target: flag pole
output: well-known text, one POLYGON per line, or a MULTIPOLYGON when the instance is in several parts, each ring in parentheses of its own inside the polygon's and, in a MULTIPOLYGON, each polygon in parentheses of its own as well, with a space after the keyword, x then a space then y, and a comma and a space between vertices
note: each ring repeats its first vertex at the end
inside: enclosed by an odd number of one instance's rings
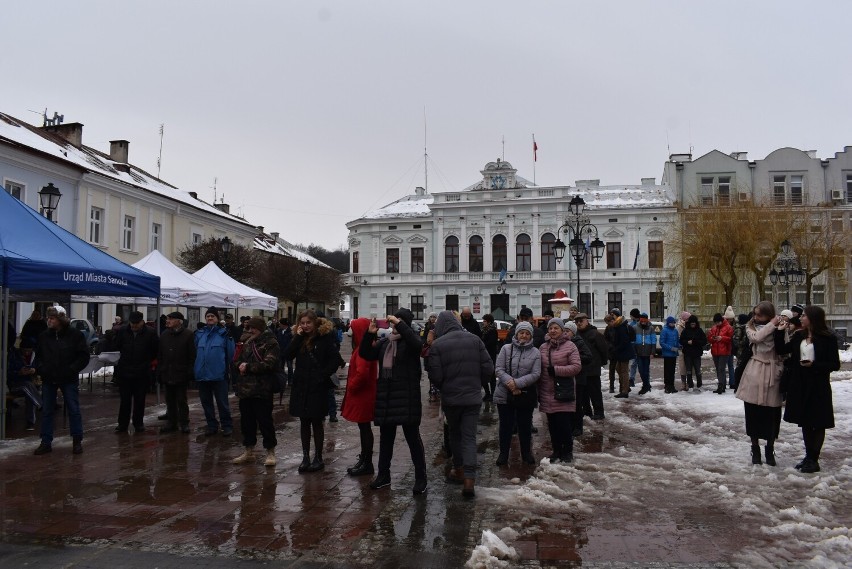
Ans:
POLYGON ((534 157, 533 170, 533 184, 536 185, 536 173, 537 151, 537 145, 535 141, 534 133, 532 134, 533 150, 534 157))

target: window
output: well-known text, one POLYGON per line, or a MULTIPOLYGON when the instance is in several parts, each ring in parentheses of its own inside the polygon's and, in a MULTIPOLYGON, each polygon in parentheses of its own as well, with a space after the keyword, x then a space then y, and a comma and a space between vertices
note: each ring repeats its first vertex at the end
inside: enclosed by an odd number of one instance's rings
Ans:
POLYGON ((125 215, 124 218, 122 233, 122 249, 130 251, 134 250, 135 244, 135 217, 125 215))
POLYGON ((697 308, 699 304, 699 298, 700 298, 698 290, 695 288, 691 287, 687 290, 686 299, 688 308, 697 308))
POLYGON ((852 204, 852 174, 846 174, 846 190, 845 194, 846 200, 845 200, 847 204, 852 204))
POLYGON ((806 297, 806 292, 803 287, 799 287, 795 292, 795 298, 794 302, 803 305, 803 306, 807 304, 806 297))
POLYGON ((842 232, 844 226, 843 213, 831 213, 831 230, 834 232, 842 232))
POLYGON ((621 269, 621 243, 606 243, 607 267, 609 269, 621 269))
POLYGON ((649 302, 651 319, 660 321, 664 320, 665 304, 664 292, 659 293, 655 291, 649 293, 649 302))
POLYGON ((663 241, 648 241, 648 263, 649 268, 662 269, 663 267, 663 241))
POLYGON ((516 270, 521 271, 527 271, 531 270, 531 241, 529 235, 525 234, 519 234, 516 240, 516 270))
POLYGON ((202 243, 203 239, 202 233, 194 232, 191 235, 191 240, 193 245, 198 245, 202 243))
POLYGON ((773 205, 786 205, 786 176, 773 176, 773 205))
POLYGON ((399 296, 386 296, 386 309, 385 313, 391 315, 396 313, 399 309, 399 296))
POLYGON ((729 206, 731 203, 730 195, 731 189, 731 176, 718 177, 717 194, 717 203, 721 206, 729 206))
POLYGON ((103 244, 103 238, 102 225, 104 217, 104 209, 93 207, 90 209, 89 224, 89 235, 88 239, 90 243, 99 244, 103 244))
POLYGON ((700 191, 699 198, 701 206, 710 206, 714 205, 727 206, 731 205, 732 176, 728 175, 726 176, 704 176, 700 178, 700 191))
POLYGON ((501 235, 495 235, 492 241, 492 261, 493 271, 498 272, 507 269, 507 241, 505 236, 501 235))
POLYGON ((452 311, 452 310, 459 311, 459 299, 458 295, 451 295, 447 294, 445 300, 445 309, 452 311))
MULTIPOLYGON (((541 271, 556 271, 556 260, 553 246, 555 243, 555 236, 551 233, 545 233, 541 239, 541 271)), ((586 256, 588 259, 589 255, 586 256)))
POLYGON ((151 241, 150 245, 151 251, 158 250, 156 251, 161 251, 162 231, 162 224, 153 223, 151 227, 151 241))
POLYGON ((352 273, 359 273, 359 251, 355 251, 352 253, 352 257, 351 261, 352 265, 351 270, 352 273))
POLYGON ((414 320, 424 320, 425 304, 424 295, 411 295, 411 310, 414 316, 414 320))
POLYGON ((469 241, 469 272, 482 272, 484 264, 483 239, 479 236, 472 236, 469 241))
POLYGON ((844 307, 847 305, 847 291, 844 287, 843 289, 835 289, 834 294, 834 302, 835 306, 839 306, 844 307))
POLYGON ((713 193, 714 177, 701 177, 700 194, 700 205, 705 206, 709 206, 713 205, 713 193))
POLYGON ((773 181, 773 205, 804 205, 804 175, 773 175, 772 179, 773 181))
POLYGON ((425 270, 425 265, 424 248, 411 248, 411 273, 423 273, 425 270))
POLYGON ((790 177, 790 200, 792 205, 803 205, 803 176, 799 175, 794 175, 790 177))
POLYGON ((825 288, 826 288, 824 284, 814 284, 812 291, 812 304, 823 306, 825 305, 825 288))
POLYGON ((459 242, 458 238, 454 236, 451 236, 445 239, 445 272, 459 272, 459 242))
POLYGON ((620 309, 623 313, 622 292, 608 292, 607 295, 607 310, 609 311, 615 308, 620 309))
POLYGON ((4 185, 7 192, 12 196, 21 201, 23 194, 24 186, 15 182, 10 181, 6 181, 4 185))
POLYGON ((579 311, 585 313, 589 315, 593 318, 593 311, 592 306, 593 298, 593 294, 587 292, 585 293, 581 292, 578 297, 578 302, 577 306, 579 311))
POLYGON ((388 230, 396 230, 397 228, 397 226, 395 225, 389 225, 388 228, 388 230))
MULTIPOLYGON (((400 265, 399 252, 399 248, 390 248, 386 250, 386 273, 399 273, 400 265)), ((394 314, 389 312, 388 314, 394 314)))

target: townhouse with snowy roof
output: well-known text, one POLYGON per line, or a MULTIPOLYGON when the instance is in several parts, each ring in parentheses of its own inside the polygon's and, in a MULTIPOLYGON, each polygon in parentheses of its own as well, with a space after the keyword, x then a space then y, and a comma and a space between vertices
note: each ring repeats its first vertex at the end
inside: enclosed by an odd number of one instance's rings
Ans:
POLYGON ((599 323, 607 309, 639 307, 661 317, 670 300, 664 295, 676 277, 665 250, 665 235, 677 212, 669 187, 647 177, 637 185, 600 186, 599 180, 579 180, 572 186, 537 186, 520 176, 510 163, 499 159, 484 166, 480 180, 459 191, 429 194, 424 188, 348 223, 351 269, 348 281, 353 290, 352 317, 391 314, 400 306, 410 307, 418 320, 427 317, 429 312, 470 306, 476 318, 489 313, 499 320, 515 316, 522 307, 528 307, 540 315, 560 288, 599 323), (586 202, 580 217, 597 230, 581 234, 585 245, 596 237, 604 242, 598 262, 588 253, 578 267, 570 252, 561 259, 558 244, 567 243, 573 235, 564 228, 565 221, 575 219, 568 205, 577 195, 586 202))

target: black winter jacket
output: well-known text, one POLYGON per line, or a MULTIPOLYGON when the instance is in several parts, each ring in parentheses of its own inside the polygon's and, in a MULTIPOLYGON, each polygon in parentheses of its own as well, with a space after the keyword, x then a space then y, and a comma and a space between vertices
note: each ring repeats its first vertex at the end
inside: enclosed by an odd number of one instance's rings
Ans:
POLYGON ((436 339, 431 346, 426 365, 430 380, 441 390, 442 406, 462 406, 477 405, 481 403, 481 386, 490 379, 494 371, 494 364, 481 339, 465 332, 450 311, 444 311, 439 314, 435 332, 436 339))
POLYGON ((695 316, 691 316, 680 336, 680 342, 684 356, 695 358, 702 357, 707 341, 706 333, 697 325, 693 328, 690 323, 694 317, 697 323, 695 316), (690 339, 692 342, 690 345, 690 339))
POLYGON ((60 325, 59 329, 53 330, 48 328, 38 335, 38 350, 36 354, 36 368, 43 381, 55 384, 77 383, 79 379, 79 372, 86 367, 90 358, 89 350, 81 331, 60 325))
POLYGON ((111 350, 120 352, 120 358, 115 367, 115 376, 117 380, 149 380, 152 361, 157 358, 158 346, 158 338, 154 330, 144 325, 139 332, 134 333, 127 324, 121 328, 113 337, 111 350))
POLYGON ((609 346, 603 335, 596 327, 590 324, 586 329, 578 332, 590 349, 592 356, 592 361, 587 365, 583 365, 582 373, 588 377, 599 377, 601 374, 601 367, 608 363, 609 346))
POLYGON ((366 360, 379 362, 379 371, 375 405, 374 422, 377 426, 388 425, 420 425, 422 410, 420 385, 421 373, 420 353, 422 346, 422 340, 403 320, 394 325, 396 332, 402 337, 397 341, 396 354, 389 374, 381 368, 385 353, 391 342, 386 338, 378 339, 375 333, 366 332, 360 344, 359 355, 366 360))
POLYGON ((577 383, 581 385, 586 385, 587 370, 593 361, 593 356, 592 351, 588 344, 584 341, 582 337, 578 335, 574 335, 571 340, 578 349, 580 356, 582 367, 581 371, 577 374, 576 379, 577 383))
POLYGON ((158 379, 163 383, 173 385, 188 383, 193 379, 193 372, 196 356, 194 333, 185 327, 181 327, 177 329, 167 329, 162 332, 159 341, 157 372, 158 379))
POLYGON ((321 317, 317 322, 317 334, 309 350, 303 349, 305 335, 295 334, 285 353, 284 360, 295 359, 295 369, 290 400, 289 412, 291 416, 306 418, 321 418, 328 415, 328 398, 329 390, 333 385, 330 377, 338 370, 340 356, 333 323, 321 317))
POLYGON ((791 354, 784 365, 789 367, 789 383, 787 390, 784 420, 801 426, 822 429, 835 427, 834 419, 832 393, 830 382, 830 373, 841 369, 836 338, 833 334, 829 336, 815 336, 813 340, 814 360, 810 367, 800 366, 800 348, 804 335, 800 330, 794 333, 790 341, 785 343, 783 329, 775 332, 775 349, 778 354, 791 354))

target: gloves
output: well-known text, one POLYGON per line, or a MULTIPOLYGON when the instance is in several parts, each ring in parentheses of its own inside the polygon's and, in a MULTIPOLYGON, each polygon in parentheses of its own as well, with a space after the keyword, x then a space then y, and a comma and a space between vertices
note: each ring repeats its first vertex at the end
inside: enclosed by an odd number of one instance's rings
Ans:
POLYGON ((556 374, 555 369, 553 365, 549 365, 547 369, 550 376, 555 378, 556 376, 556 374))

